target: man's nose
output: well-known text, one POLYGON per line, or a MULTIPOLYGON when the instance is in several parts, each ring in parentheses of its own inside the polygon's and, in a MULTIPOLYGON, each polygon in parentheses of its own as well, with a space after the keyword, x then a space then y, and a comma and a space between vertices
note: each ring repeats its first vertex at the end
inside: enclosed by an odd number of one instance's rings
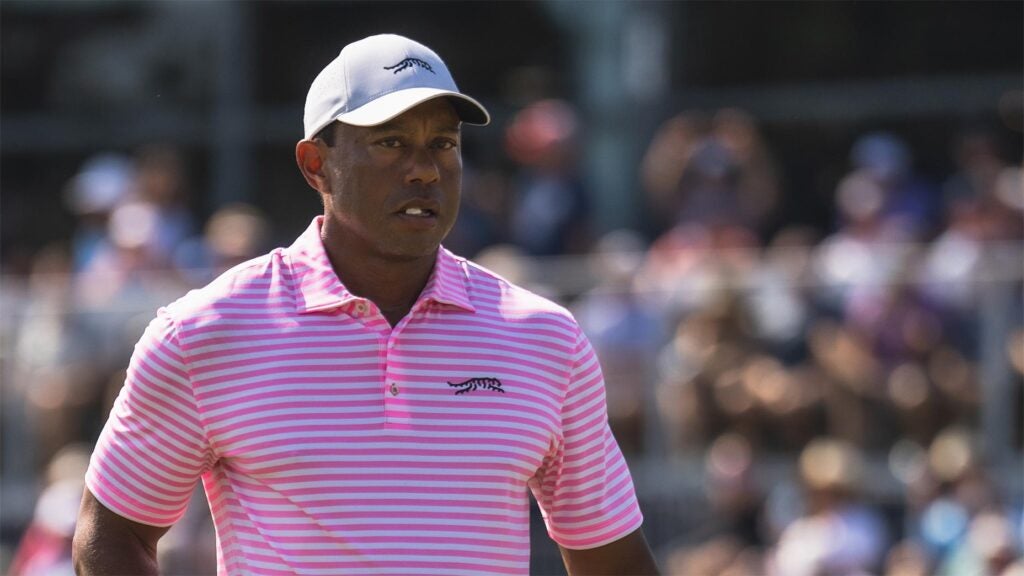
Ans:
POLYGON ((425 184, 434 183, 440 179, 440 172, 438 168, 437 161, 427 148, 418 147, 412 152, 411 165, 407 173, 406 182, 410 184, 416 183, 425 184))

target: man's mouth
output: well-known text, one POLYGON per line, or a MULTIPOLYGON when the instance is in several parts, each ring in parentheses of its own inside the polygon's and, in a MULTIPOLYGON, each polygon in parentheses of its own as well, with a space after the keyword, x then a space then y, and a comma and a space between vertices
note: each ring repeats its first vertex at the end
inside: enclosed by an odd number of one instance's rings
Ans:
POLYGON ((405 215, 419 217, 433 217, 435 214, 434 210, 427 208, 411 207, 407 208, 401 213, 405 215))

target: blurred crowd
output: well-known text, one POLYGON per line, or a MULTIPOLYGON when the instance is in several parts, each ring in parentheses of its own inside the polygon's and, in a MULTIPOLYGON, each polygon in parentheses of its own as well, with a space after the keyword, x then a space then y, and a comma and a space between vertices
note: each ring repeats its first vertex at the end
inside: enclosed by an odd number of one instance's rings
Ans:
MULTIPOLYGON (((1024 575, 1021 469, 1007 473, 1006 456, 985 448, 981 415, 992 393, 1008 419, 1010 463, 1020 464, 1024 378, 1024 309, 1021 250, 1024 233, 1024 175, 1001 147, 1001 133, 981 127, 952 137, 948 172, 940 175, 917 173, 912 149, 897 133, 864 133, 850 147, 847 173, 834 183, 832 221, 794 225, 785 212, 787 190, 780 164, 754 118, 740 110, 679 114, 657 129, 642 160, 636 198, 648 209, 645 228, 596 234, 586 181, 579 168, 584 127, 571 103, 542 99, 522 108, 504 127, 504 162, 497 167, 467 163, 461 217, 446 246, 569 306, 594 344, 605 370, 611 424, 630 462, 700 461, 702 491, 676 494, 690 516, 676 525, 652 499, 644 510, 654 526, 648 534, 668 575, 1024 575)), ((3 563, 12 575, 70 574, 69 544, 90 448, 118 391, 134 343, 158 307, 289 238, 260 208, 243 204, 221 206, 202 222, 193 207, 186 155, 171 145, 154 145, 129 154, 104 152, 86 160, 61 193, 77 224, 66 240, 38 251, 21 289, 4 289, 3 436, 3 479, 31 481, 23 510, 4 511, 19 538, 5 540, 3 563)), ((167 574, 197 574, 214 567, 212 534, 200 492, 187 517, 162 543, 162 563, 167 574)))

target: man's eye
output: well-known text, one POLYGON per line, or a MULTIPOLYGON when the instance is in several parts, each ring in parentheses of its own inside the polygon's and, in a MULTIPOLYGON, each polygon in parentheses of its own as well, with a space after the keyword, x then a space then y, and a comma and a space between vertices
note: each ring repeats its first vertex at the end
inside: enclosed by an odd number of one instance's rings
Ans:
POLYGON ((440 149, 445 150, 451 150, 457 148, 457 142, 450 140, 443 140, 436 143, 435 146, 440 149))
POLYGON ((400 140, 396 138, 386 138, 378 141, 378 145, 388 148, 397 148, 402 145, 400 140))

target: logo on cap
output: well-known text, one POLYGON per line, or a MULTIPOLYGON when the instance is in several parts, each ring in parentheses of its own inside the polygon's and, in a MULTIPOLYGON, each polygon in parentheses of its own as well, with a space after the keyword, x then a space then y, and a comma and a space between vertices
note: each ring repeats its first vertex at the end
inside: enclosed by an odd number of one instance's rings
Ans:
POLYGON ((392 66, 384 67, 385 70, 393 70, 393 74, 396 74, 401 71, 412 67, 417 66, 422 68, 435 75, 435 73, 429 63, 417 58, 407 58, 392 66))

